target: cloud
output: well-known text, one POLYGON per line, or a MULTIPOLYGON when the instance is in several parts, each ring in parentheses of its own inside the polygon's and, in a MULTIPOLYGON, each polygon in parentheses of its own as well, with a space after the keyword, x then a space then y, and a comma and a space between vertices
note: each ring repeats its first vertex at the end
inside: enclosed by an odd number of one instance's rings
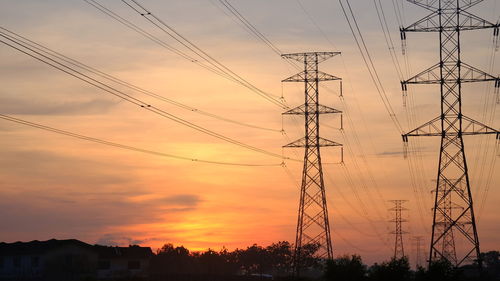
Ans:
MULTIPOLYGON (((404 151, 402 147, 401 149, 398 150, 388 151, 381 152, 376 154, 378 156, 402 156, 404 155, 404 151)), ((426 146, 420 146, 410 150, 411 148, 407 151, 408 155, 412 155, 413 153, 418 152, 422 154, 433 150, 430 148, 426 146)))
POLYGON ((130 184, 134 182, 133 175, 121 173, 112 169, 100 161, 77 157, 48 151, 31 149, 23 150, 11 149, 7 151, 3 151, 0 160, 0 164, 3 168, 2 172, 12 178, 13 182, 18 181, 25 182, 33 184, 34 178, 39 186, 64 186, 67 191, 69 186, 97 186, 123 184, 127 183, 130 184))
POLYGON ((56 102, 31 100, 6 97, 0 97, 1 110, 3 114, 30 115, 85 115, 106 113, 118 103, 115 101, 100 99, 94 99, 87 101, 56 102))
POLYGON ((378 153, 375 155, 382 156, 397 156, 405 154, 403 153, 405 152, 401 149, 400 151, 386 151, 379 153, 378 153))
POLYGON ((161 239, 155 238, 136 239, 122 235, 118 234, 114 234, 108 233, 103 235, 94 243, 99 245, 114 246, 138 245, 142 245, 148 242, 157 241, 161 241, 161 239))
POLYGON ((178 194, 180 195, 176 195, 163 198, 158 200, 158 203, 163 203, 168 205, 172 205, 172 204, 190 207, 194 207, 198 205, 201 201, 200 197, 198 195, 188 194, 178 194))
MULTIPOLYGON (((187 213, 196 210, 203 201, 199 195, 185 193, 169 195, 148 192, 149 187, 136 178, 136 166, 116 163, 111 167, 105 162, 83 157, 31 149, 13 149, 3 152, 0 162, 2 179, 0 194, 0 224, 13 231, 5 231, 2 239, 15 240, 25 240, 59 238, 96 239, 91 237, 99 236, 104 231, 137 225, 155 224, 166 219, 172 221, 181 213, 187 213), (130 200, 130 198, 145 198, 141 200, 130 200)), ((118 239, 104 237, 98 241, 111 245, 141 244, 147 241, 134 239, 134 237, 143 237, 141 233, 133 233, 124 231, 118 239)))
MULTIPOLYGON (((22 234, 18 235, 7 230, 2 237, 13 237, 12 240, 21 240, 61 238, 67 233, 71 233, 69 237, 82 239, 86 237, 98 236, 103 235, 97 240, 97 244, 112 245, 143 244, 149 241, 157 241, 152 238, 144 239, 138 239, 134 237, 142 237, 144 233, 130 230, 131 225, 152 225, 164 220, 173 221, 179 212, 190 212, 197 208, 194 202, 175 202, 166 200, 170 205, 155 203, 159 200, 144 202, 131 202, 126 200, 127 196, 110 194, 102 196, 87 195, 83 193, 79 196, 68 197, 64 192, 60 193, 56 191, 43 191, 41 192, 26 192, 11 194, 2 192, 0 200, 0 223, 6 229, 10 229, 22 234), (126 228, 118 234, 99 234, 110 229, 120 229, 126 228), (175 207, 178 203, 192 205, 189 207, 175 207)), ((182 195, 195 198, 198 196, 182 195)), ((201 202, 197 198, 195 202, 201 202)))

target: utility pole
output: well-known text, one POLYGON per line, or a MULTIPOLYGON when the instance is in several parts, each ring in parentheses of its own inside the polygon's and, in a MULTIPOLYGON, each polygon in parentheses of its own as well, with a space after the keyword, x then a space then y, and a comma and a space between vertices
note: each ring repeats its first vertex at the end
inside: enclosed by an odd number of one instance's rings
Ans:
POLYGON ((282 113, 286 115, 305 115, 305 137, 284 146, 286 148, 295 148, 304 147, 305 149, 297 224, 294 260, 294 274, 299 275, 303 260, 303 248, 309 246, 319 246, 318 257, 328 259, 333 259, 333 251, 331 239, 330 228, 320 152, 320 147, 335 146, 342 146, 341 144, 320 137, 319 124, 319 114, 342 113, 338 110, 319 104, 319 82, 337 80, 342 80, 337 77, 318 70, 318 64, 341 53, 339 52, 309 52, 303 53, 283 54, 282 58, 295 60, 304 64, 304 71, 294 75, 281 82, 304 82, 305 88, 305 100, 304 104, 282 113))
POLYGON ((395 206, 388 210, 394 212, 394 219, 388 221, 395 223, 395 230, 389 233, 395 235, 395 242, 393 259, 399 259, 405 257, 404 248, 403 238, 403 234, 408 233, 403 230, 402 223, 408 221, 402 217, 402 211, 408 210, 402 206, 408 200, 390 200, 395 206))
POLYGON ((500 139, 500 132, 462 114, 462 84, 471 82, 494 81, 497 94, 500 87, 500 78, 484 72, 464 62, 461 58, 461 38, 463 31, 467 31, 490 28, 494 28, 494 35, 498 37, 499 24, 493 24, 466 11, 484 0, 406 0, 430 11, 429 15, 409 26, 400 29, 402 40, 406 40, 406 32, 437 32, 439 36, 440 61, 436 64, 414 76, 401 82, 404 95, 408 84, 433 84, 440 85, 440 94, 441 114, 423 125, 403 135, 403 141, 407 144, 409 136, 441 136, 441 144, 433 213, 433 220, 429 258, 429 266, 433 261, 444 259, 450 262, 457 267, 463 264, 476 261, 481 269, 480 250, 469 177, 463 139, 463 135, 496 134, 496 139, 500 139), (458 237, 460 242, 460 251, 455 249, 455 241, 458 237))

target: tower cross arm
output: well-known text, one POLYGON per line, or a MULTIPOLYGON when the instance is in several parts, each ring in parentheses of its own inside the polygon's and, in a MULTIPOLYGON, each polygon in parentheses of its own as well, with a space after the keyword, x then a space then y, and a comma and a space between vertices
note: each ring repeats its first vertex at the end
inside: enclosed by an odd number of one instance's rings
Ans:
MULTIPOLYGON (((322 105, 318 105, 318 109, 317 111, 313 111, 309 110, 307 113, 310 114, 325 114, 338 113, 342 113, 342 111, 326 106, 322 105)), ((306 115, 306 105, 304 104, 289 110, 281 114, 286 115, 306 115)))
POLYGON ((340 80, 342 79, 336 76, 332 75, 319 71, 318 72, 318 81, 329 81, 340 80))
POLYGON ((311 81, 315 81, 316 79, 319 81, 326 81, 341 80, 341 78, 325 73, 320 71, 314 72, 307 72, 303 71, 301 72, 296 74, 286 79, 282 80, 282 82, 298 82, 311 81))
POLYGON ((439 69, 441 65, 437 64, 436 64, 432 66, 423 71, 408 79, 400 82, 403 86, 403 90, 405 90, 405 85, 408 84, 434 84, 439 83, 441 82, 439 69))
POLYGON ((320 63, 334 56, 341 54, 341 52, 303 52, 305 53, 300 53, 282 54, 281 56, 282 58, 295 60, 299 62, 304 62, 305 59, 310 58, 316 58, 317 56, 318 61, 316 62, 320 63))
MULTIPOLYGON (((429 10, 433 11, 439 9, 439 0, 407 0, 408 2, 429 10)), ((485 0, 460 0, 461 8, 463 10, 467 9, 480 3, 484 1, 485 0)))
POLYGON ((500 25, 497 21, 497 23, 492 23, 477 16, 462 9, 461 8, 460 18, 461 22, 459 23, 461 31, 462 30, 471 30, 482 29, 493 28, 498 29, 500 25))
POLYGON ((433 11, 439 8, 439 1, 437 0, 407 0, 407 2, 411 3, 426 9, 429 10, 433 11))
MULTIPOLYGON (((440 14, 436 11, 433 11, 432 13, 405 28, 401 28, 401 33, 410 32, 430 32, 451 31, 455 31, 457 28, 457 26, 453 24, 445 25, 440 26, 439 19, 440 14)), ((464 10, 461 7, 460 16, 459 29, 462 31, 492 28, 498 29, 500 25, 497 23, 492 23, 464 10)))
MULTIPOLYGON (((436 64, 408 79, 401 82, 403 90, 406 90, 405 84, 439 84, 442 82, 447 82, 451 83, 456 82, 456 78, 451 76, 449 78, 445 77, 442 81, 440 73, 440 64, 436 64)), ((460 62, 461 72, 460 82, 463 83, 480 82, 491 81, 495 81, 495 87, 500 87, 500 77, 496 77, 483 71, 464 62, 460 62)), ((444 65, 450 69, 458 68, 459 63, 452 64, 444 65)))
MULTIPOLYGON (((296 148, 303 147, 316 146, 316 144, 311 145, 305 137, 299 139, 284 146, 282 147, 287 148, 296 148)), ((341 144, 333 141, 320 137, 318 137, 318 146, 322 147, 335 146, 344 146, 341 144)))
POLYGON ((480 122, 466 116, 462 116, 462 135, 467 135, 488 134, 496 134, 497 138, 498 139, 500 135, 500 131, 499 131, 484 124, 480 122))
POLYGON ((407 32, 430 32, 439 31, 439 15, 437 11, 433 11, 432 13, 428 15, 414 23, 406 27, 400 29, 402 33, 407 32))
MULTIPOLYGON (((465 135, 493 134, 496 134, 498 140, 500 137, 500 133, 499 131, 484 124, 480 122, 466 116, 462 116, 462 128, 457 132, 446 132, 447 135, 456 135, 460 134, 464 136, 465 135)), ((402 135, 403 141, 408 143, 408 137, 413 136, 441 136, 445 134, 441 129, 441 116, 439 116, 407 133, 402 135)), ((458 124, 449 124, 450 126, 453 125, 458 126, 458 124)), ((456 118, 450 118, 453 120, 459 120, 456 118)), ((445 122, 449 122, 445 117, 445 122)))
POLYGON ((500 87, 500 77, 498 76, 496 77, 481 70, 470 65, 466 63, 461 63, 462 78, 462 82, 473 82, 492 81, 496 81, 495 87, 500 87))

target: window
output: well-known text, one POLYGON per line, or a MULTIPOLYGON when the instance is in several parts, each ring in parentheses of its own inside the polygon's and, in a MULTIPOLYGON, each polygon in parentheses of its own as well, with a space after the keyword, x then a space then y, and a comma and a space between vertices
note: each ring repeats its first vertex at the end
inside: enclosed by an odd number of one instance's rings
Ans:
POLYGON ((108 260, 99 260, 98 263, 98 269, 101 270, 106 270, 110 269, 110 261, 108 260))
POLYGON ((136 269, 140 269, 140 261, 134 260, 130 261, 128 261, 128 269, 131 270, 136 269))
POLYGON ((34 267, 39 267, 39 257, 37 256, 33 256, 35 257, 31 257, 31 266, 34 267))

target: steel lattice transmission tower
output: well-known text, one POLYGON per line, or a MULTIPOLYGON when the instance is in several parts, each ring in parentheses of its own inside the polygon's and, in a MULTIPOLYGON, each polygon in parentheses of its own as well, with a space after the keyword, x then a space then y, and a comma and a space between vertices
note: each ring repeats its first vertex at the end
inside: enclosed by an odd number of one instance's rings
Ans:
POLYGON ((415 262, 416 268, 421 267, 422 265, 421 259, 422 255, 422 247, 421 249, 423 237, 421 236, 414 236, 412 238, 415 243, 415 247, 416 255, 415 262))
POLYGON ((395 239, 394 254, 392 258, 397 259, 405 257, 403 238, 403 234, 408 233, 404 231, 402 226, 403 222, 407 222, 407 220, 402 217, 402 211, 408 210, 402 206, 408 200, 390 200, 395 206, 388 210, 394 212, 394 219, 388 221, 395 223, 395 230, 389 233, 395 235, 395 239))
POLYGON ((283 82, 303 82, 305 86, 305 103, 282 114, 289 115, 305 115, 305 137, 284 146, 288 148, 305 147, 304 159, 296 235, 294 266, 297 275, 302 261, 302 248, 310 243, 319 245, 318 257, 332 259, 333 254, 327 205, 320 152, 320 147, 333 146, 342 146, 341 144, 320 137, 319 122, 319 114, 341 113, 341 111, 319 104, 319 83, 323 81, 340 80, 340 78, 325 73, 318 70, 318 64, 341 53, 337 52, 311 52, 305 53, 283 54, 283 58, 295 60, 304 64, 305 70, 282 81, 283 82))
POLYGON ((498 131, 462 114, 462 84, 471 82, 494 81, 497 93, 500 86, 500 79, 482 71, 462 61, 461 56, 461 38, 463 31, 494 28, 494 35, 498 36, 499 23, 493 24, 466 11, 484 0, 406 0, 432 12, 429 15, 409 26, 401 29, 401 38, 405 41, 407 32, 435 32, 439 33, 440 62, 401 83, 404 92, 407 88, 407 84, 440 84, 441 114, 423 125, 403 135, 403 141, 407 144, 409 136, 441 136, 441 144, 434 206, 433 211, 433 220, 429 258, 429 263, 436 260, 445 259, 457 266, 477 260, 481 267, 479 241, 478 237, 463 139, 463 135, 495 134, 498 140, 500 135, 498 131), (455 239, 460 242, 460 248, 455 249, 455 239))

